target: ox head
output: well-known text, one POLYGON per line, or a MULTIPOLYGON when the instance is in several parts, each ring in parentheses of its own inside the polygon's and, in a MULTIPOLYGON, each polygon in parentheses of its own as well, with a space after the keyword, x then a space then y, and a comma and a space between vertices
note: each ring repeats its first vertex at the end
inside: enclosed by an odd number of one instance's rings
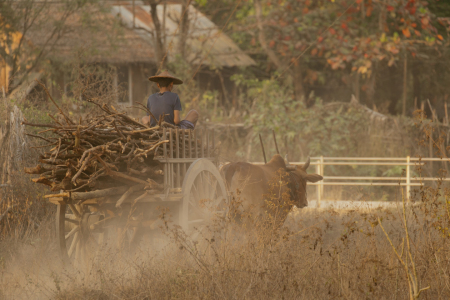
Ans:
POLYGON ((320 175, 316 174, 307 174, 307 170, 310 164, 310 158, 308 157, 307 161, 302 166, 290 165, 286 155, 285 157, 286 169, 290 174, 293 181, 295 182, 291 182, 291 189, 294 188, 296 189, 296 194, 298 198, 295 200, 295 204, 298 208, 302 208, 308 205, 306 188, 307 182, 316 182, 321 180, 324 178, 320 175))

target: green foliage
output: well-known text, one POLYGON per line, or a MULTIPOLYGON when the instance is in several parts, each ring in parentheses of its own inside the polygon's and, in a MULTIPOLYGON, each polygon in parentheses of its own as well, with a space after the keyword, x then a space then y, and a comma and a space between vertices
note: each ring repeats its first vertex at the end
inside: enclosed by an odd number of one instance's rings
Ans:
POLYGON ((348 156, 355 155, 357 141, 359 136, 364 133, 367 126, 367 118, 358 110, 352 107, 337 106, 337 110, 331 105, 324 105, 320 99, 310 95, 315 100, 315 106, 307 107, 303 101, 296 101, 289 87, 281 85, 276 81, 252 79, 246 81, 240 74, 233 77, 236 84, 244 86, 247 91, 243 97, 249 101, 247 105, 248 115, 246 119, 246 124, 252 126, 255 140, 258 133, 270 133, 273 129, 279 138, 291 145, 299 142, 301 147, 307 151, 304 155, 316 156, 320 155, 329 156, 348 156))
MULTIPOLYGON (((382 173, 382 176, 391 177, 401 176, 405 176, 405 166, 395 166, 391 168, 382 173)), ((412 170, 415 168, 411 168, 411 177, 416 177, 420 175, 416 172, 412 170)))

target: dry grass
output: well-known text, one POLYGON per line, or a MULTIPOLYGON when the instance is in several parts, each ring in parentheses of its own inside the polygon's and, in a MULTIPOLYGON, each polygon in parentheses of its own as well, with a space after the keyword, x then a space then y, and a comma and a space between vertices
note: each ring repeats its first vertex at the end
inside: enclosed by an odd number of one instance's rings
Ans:
POLYGON ((64 269, 59 261, 50 223, 43 222, 40 228, 19 239, 15 238, 3 240, 0 247, 2 255, 0 290, 0 298, 11 299, 170 299, 406 299, 409 295, 409 287, 404 268, 395 254, 380 226, 380 222, 404 261, 408 263, 414 262, 418 282, 421 287, 431 286, 419 296, 424 299, 448 299, 450 295, 450 247, 448 229, 450 216, 447 204, 429 190, 421 194, 426 201, 414 206, 406 206, 404 216, 401 206, 397 209, 367 212, 351 211, 329 211, 301 210, 289 216, 283 228, 277 230, 267 224, 256 221, 251 225, 237 226, 232 219, 218 220, 208 233, 202 234, 199 243, 193 242, 177 228, 173 227, 142 243, 131 254, 105 250, 102 256, 84 267, 64 269), (410 257, 407 250, 400 251, 407 236, 403 224, 406 222, 410 239, 410 257))

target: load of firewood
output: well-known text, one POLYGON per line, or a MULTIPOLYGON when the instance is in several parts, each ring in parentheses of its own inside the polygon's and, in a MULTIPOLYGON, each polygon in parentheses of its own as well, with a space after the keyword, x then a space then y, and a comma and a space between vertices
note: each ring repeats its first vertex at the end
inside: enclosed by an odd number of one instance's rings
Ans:
POLYGON ((157 126, 150 128, 133 119, 125 114, 117 111, 111 106, 96 104, 104 113, 100 115, 87 120, 73 121, 54 103, 59 110, 60 120, 51 116, 54 121, 50 124, 34 124, 23 121, 24 125, 44 128, 37 134, 26 134, 43 140, 47 143, 43 147, 47 149, 40 157, 39 164, 31 168, 25 168, 25 172, 29 174, 39 174, 38 178, 31 179, 35 182, 49 186, 52 191, 63 191, 67 194, 103 190, 117 190, 121 194, 138 188, 151 193, 162 192, 164 188, 163 182, 164 176, 161 163, 152 158, 163 155, 163 143, 168 143, 168 130, 162 130, 166 127, 175 127, 160 120, 157 126), (43 132, 47 132, 46 136, 42 136, 43 132), (162 136, 165 131, 167 136, 162 136), (52 133, 50 138, 48 132, 52 133))

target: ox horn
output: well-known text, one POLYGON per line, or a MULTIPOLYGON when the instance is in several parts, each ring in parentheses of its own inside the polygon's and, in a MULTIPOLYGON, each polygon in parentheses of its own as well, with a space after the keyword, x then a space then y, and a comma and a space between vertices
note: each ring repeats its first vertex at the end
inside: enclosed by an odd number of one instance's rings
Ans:
POLYGON ((292 171, 296 170, 297 166, 294 165, 290 165, 288 158, 288 157, 287 153, 285 156, 285 160, 286 168, 288 171, 292 171))
POLYGON ((306 161, 302 167, 300 168, 305 171, 306 171, 310 165, 310 158, 309 155, 306 161))

